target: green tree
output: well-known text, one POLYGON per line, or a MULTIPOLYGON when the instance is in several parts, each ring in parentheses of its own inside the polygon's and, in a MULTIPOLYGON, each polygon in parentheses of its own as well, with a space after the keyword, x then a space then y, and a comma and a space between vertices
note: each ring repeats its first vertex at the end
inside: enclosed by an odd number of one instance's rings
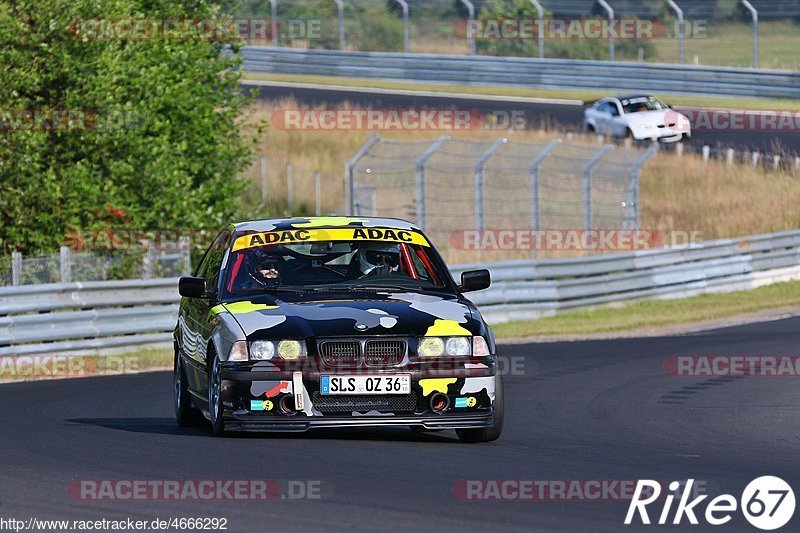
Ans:
POLYGON ((54 252, 68 234, 107 226, 107 206, 124 210, 127 216, 117 222, 133 229, 168 228, 214 228, 228 222, 237 211, 237 200, 244 185, 235 176, 249 164, 249 144, 238 121, 250 98, 240 92, 240 58, 225 51, 227 45, 235 52, 242 42, 231 33, 220 39, 193 38, 190 32, 179 38, 94 38, 89 21, 116 19, 158 19, 209 20, 225 15, 223 3, 207 0, 0 0, 0 245, 4 251, 21 248, 27 253, 54 252), (31 112, 45 119, 42 124, 30 123, 31 112))

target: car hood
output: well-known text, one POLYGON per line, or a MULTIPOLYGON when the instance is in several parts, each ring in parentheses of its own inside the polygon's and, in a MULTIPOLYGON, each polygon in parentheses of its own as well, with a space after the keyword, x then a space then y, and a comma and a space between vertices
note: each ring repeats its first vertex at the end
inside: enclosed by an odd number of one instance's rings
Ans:
POLYGON ((348 294, 312 299, 305 298, 295 301, 264 295, 234 302, 227 302, 215 307, 212 313, 230 313, 241 327, 248 340, 283 339, 305 339, 318 337, 392 335, 405 336, 439 335, 443 336, 480 335, 484 333, 483 326, 476 309, 468 301, 453 295, 407 292, 391 293, 372 293, 360 295, 348 294))
POLYGON ((680 119, 688 120, 688 116, 671 109, 659 110, 634 113, 625 115, 629 124, 635 126, 637 125, 648 124, 656 126, 670 123, 678 125, 680 119))

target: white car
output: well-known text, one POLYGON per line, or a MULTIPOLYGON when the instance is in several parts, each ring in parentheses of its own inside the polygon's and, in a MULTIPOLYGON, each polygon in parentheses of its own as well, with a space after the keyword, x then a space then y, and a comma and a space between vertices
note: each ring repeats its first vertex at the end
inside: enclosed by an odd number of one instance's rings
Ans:
POLYGON ((674 142, 689 138, 691 134, 691 125, 688 117, 676 111, 656 97, 645 95, 604 98, 596 102, 584 111, 584 129, 590 133, 595 133, 619 139, 628 138, 635 140, 648 140, 668 142, 674 142))

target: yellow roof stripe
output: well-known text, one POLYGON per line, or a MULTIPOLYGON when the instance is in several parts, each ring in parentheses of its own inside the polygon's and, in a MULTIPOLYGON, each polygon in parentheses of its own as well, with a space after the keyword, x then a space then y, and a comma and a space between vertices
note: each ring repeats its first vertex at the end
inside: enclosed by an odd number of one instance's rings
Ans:
POLYGON ((385 228, 367 228, 357 227, 355 228, 313 229, 278 230, 244 235, 236 239, 233 246, 233 251, 273 244, 300 244, 308 242, 343 241, 373 241, 414 244, 429 247, 430 245, 423 235, 415 231, 385 228))

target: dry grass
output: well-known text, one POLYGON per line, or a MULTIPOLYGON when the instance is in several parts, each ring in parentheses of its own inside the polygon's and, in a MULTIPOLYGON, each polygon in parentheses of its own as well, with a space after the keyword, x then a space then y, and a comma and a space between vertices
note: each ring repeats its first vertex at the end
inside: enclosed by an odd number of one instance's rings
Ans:
MULTIPOLYGON (((765 171, 760 167, 737 164, 728 168, 724 162, 711 161, 705 165, 699 156, 687 154, 680 158, 673 154, 661 153, 644 166, 641 175, 641 226, 648 229, 688 231, 700 232, 703 239, 731 237, 798 228, 800 223, 800 176, 786 171, 765 171)), ((245 118, 251 124, 266 121, 267 125, 255 150, 270 159, 269 181, 270 195, 280 203, 286 196, 284 164, 290 160, 295 169, 295 205, 314 206, 313 182, 308 179, 316 169, 323 174, 323 209, 324 213, 341 212, 344 199, 343 175, 345 163, 370 135, 370 131, 287 131, 279 129, 270 123, 274 111, 301 107, 295 101, 287 100, 270 104, 260 103, 252 107, 245 118)), ((517 141, 540 142, 561 136, 559 131, 503 130, 482 129, 463 132, 385 132, 381 136, 395 140, 414 140, 433 139, 445 133, 455 137, 465 137, 475 140, 484 140, 502 137, 517 141)), ((446 254, 449 263, 510 259, 495 252, 479 255, 455 251, 446 254)), ((260 184, 258 163, 245 175, 260 184)))
POLYGON ((725 162, 712 160, 705 164, 699 156, 685 156, 680 158, 673 154, 662 153, 647 164, 640 175, 642 226, 655 229, 697 231, 702 233, 704 239, 725 238, 800 228, 800 174, 783 171, 766 171, 750 164, 738 164, 728 167, 725 162))

